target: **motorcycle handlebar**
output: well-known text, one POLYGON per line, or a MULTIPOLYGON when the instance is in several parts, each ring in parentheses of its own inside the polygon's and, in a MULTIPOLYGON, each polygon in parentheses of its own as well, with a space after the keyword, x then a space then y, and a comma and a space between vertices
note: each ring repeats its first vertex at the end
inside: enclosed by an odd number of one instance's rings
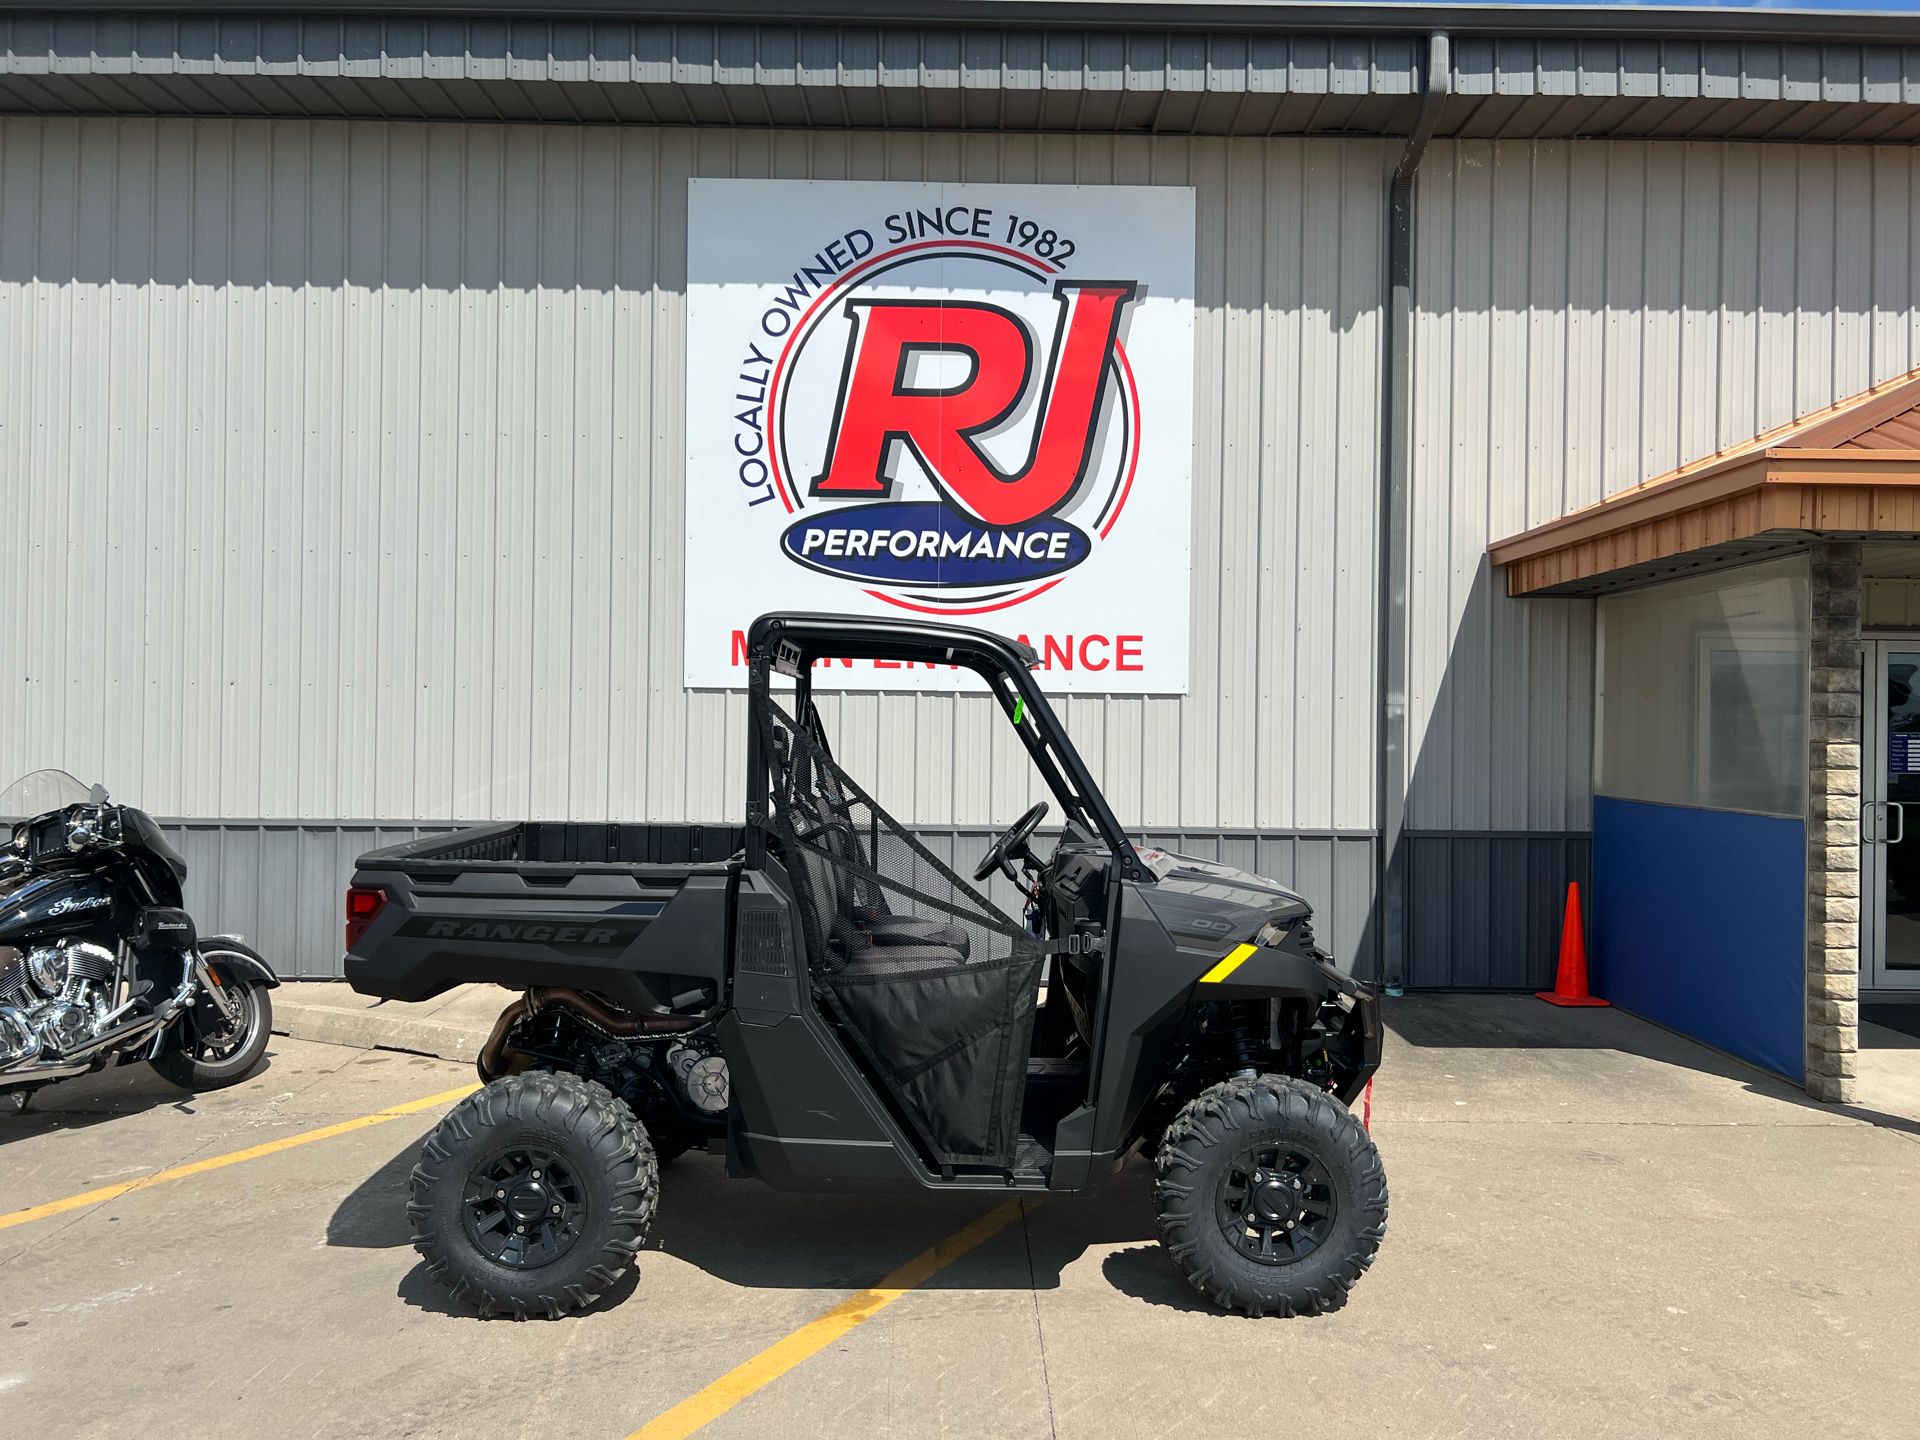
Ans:
POLYGON ((110 805, 81 803, 14 825, 10 837, 0 840, 0 864, 11 860, 22 866, 31 866, 37 854, 43 856, 48 841, 74 855, 94 846, 113 847, 122 842, 123 831, 117 808, 110 805), (46 833, 57 817, 64 825, 64 837, 57 839, 46 833), (33 837, 37 831, 42 837, 37 843, 33 837))
POLYGON ((102 806, 76 807, 70 825, 67 838, 67 847, 70 852, 77 853, 93 845, 112 844, 116 837, 110 833, 106 808, 102 806))

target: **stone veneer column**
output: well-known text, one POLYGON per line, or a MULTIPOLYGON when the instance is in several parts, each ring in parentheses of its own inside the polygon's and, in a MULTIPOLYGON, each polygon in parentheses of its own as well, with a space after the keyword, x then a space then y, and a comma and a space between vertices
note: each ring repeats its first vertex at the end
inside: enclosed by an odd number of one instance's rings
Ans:
POLYGON ((1814 547, 1811 557, 1811 634, 1806 985, 1806 1089, 1816 1100, 1851 1102, 1857 1082, 1861 799, 1861 545, 1856 542, 1827 542, 1814 547))

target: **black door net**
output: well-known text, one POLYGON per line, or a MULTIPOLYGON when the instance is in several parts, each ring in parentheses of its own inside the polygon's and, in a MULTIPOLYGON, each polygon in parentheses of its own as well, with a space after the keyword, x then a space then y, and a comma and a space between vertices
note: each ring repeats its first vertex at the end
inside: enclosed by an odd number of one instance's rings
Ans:
POLYGON ((1011 1168, 1044 951, 1039 943, 892 819, 836 765, 822 740, 810 705, 807 725, 798 725, 770 699, 756 705, 774 783, 767 829, 788 871, 801 911, 814 990, 939 1165, 1011 1168))

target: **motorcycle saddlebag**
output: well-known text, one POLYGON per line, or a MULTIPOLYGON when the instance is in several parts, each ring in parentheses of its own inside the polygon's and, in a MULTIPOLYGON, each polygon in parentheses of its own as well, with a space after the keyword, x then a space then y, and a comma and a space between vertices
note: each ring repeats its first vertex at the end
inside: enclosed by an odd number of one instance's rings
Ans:
POLYGON ((131 941, 137 948, 192 949, 197 943, 197 933, 191 917, 184 909, 160 907, 145 907, 137 913, 131 941))

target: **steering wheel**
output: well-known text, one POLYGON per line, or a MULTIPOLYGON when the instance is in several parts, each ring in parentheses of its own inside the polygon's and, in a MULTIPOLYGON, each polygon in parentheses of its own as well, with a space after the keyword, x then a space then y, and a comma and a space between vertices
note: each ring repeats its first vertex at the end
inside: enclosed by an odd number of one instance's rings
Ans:
POLYGON ((1048 812, 1049 805, 1043 801, 1034 805, 1009 829, 993 842, 973 872, 973 879, 977 882, 986 881, 994 871, 999 870, 1017 885, 1020 879, 1012 867, 1011 861, 1026 851, 1028 842, 1048 812))

